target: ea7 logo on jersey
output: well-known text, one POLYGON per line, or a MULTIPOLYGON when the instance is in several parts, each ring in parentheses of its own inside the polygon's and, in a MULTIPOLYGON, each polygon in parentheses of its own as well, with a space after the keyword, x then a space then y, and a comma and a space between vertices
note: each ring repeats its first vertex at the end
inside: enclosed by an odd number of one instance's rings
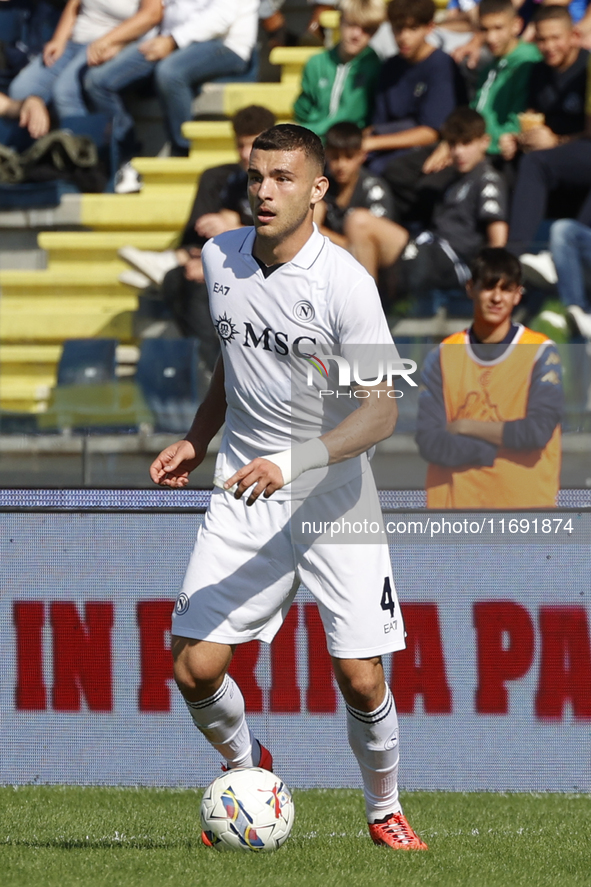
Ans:
POLYGON ((229 293, 230 287, 214 281, 213 288, 213 293, 221 293, 222 295, 226 295, 229 293))

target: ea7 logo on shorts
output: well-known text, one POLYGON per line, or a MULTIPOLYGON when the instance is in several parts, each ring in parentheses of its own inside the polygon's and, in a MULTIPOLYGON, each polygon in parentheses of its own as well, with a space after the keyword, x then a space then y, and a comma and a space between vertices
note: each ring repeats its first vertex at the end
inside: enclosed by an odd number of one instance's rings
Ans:
POLYGON ((213 293, 220 293, 224 295, 227 295, 231 287, 220 284, 219 282, 214 282, 213 287, 213 293))
POLYGON ((190 601, 188 597, 185 593, 181 593, 178 597, 175 606, 175 615, 182 615, 188 611, 190 605, 190 601))

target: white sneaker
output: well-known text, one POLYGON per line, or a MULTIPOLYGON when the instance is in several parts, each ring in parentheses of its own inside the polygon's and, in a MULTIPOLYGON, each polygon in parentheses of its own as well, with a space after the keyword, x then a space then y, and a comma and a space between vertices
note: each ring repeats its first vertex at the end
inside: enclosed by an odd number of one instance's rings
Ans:
POLYGON ((118 256, 158 285, 162 284, 165 274, 179 264, 174 250, 156 251, 142 250, 132 246, 126 246, 118 249, 118 256))
POLYGON ((138 271, 130 269, 122 272, 118 278, 119 282, 120 282, 136 289, 144 289, 151 285, 152 281, 142 273, 138 271))
POLYGON ((546 287, 548 284, 555 285, 558 279, 556 269, 550 251, 543 251, 538 254, 523 254, 519 258, 524 273, 524 277, 532 283, 546 287))
POLYGON ((140 192, 142 188, 141 176, 129 161, 121 167, 115 175, 114 186, 115 193, 120 194, 127 194, 140 192))
POLYGON ((585 313, 578 305, 570 305, 567 309, 567 313, 572 319, 582 336, 590 340, 591 340, 591 314, 585 313))

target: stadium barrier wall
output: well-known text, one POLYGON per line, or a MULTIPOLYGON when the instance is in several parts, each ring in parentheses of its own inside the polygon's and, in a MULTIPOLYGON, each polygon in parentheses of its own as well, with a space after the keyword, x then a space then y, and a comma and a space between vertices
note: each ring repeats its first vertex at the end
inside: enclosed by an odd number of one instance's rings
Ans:
MULTIPOLYGON (((1 493, 1 557, 0 642, 3 655, 0 783, 50 783, 203 786, 219 772, 220 760, 194 728, 171 678, 170 615, 208 495, 177 496, 108 491, 1 493)), ((435 514, 413 509, 412 493, 382 494, 396 583, 407 629, 407 649, 385 664, 401 719, 401 786, 410 789, 564 791, 590 790, 591 648, 589 633, 589 592, 591 521, 587 491, 566 498, 571 507, 550 513, 435 514), (449 520, 450 530, 433 532, 433 523, 449 520)), ((333 681, 318 611, 307 589, 303 589, 272 646, 252 642, 239 648, 232 668, 243 689, 253 730, 274 753, 278 772, 294 787, 359 786, 360 778, 346 739, 344 708, 333 681)), ((384 628, 401 614, 384 613, 384 628)))

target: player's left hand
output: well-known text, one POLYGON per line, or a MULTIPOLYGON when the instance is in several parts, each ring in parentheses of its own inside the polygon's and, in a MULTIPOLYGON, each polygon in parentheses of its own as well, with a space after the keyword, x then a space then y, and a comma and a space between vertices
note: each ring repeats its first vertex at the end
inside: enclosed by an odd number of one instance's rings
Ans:
POLYGON ((234 484, 239 484, 234 494, 236 499, 240 499, 248 489, 254 486, 249 495, 246 504, 250 506, 263 494, 265 498, 269 498, 272 494, 284 486, 284 479, 281 470, 277 465, 259 456, 239 470, 225 482, 224 487, 229 490, 234 484))

